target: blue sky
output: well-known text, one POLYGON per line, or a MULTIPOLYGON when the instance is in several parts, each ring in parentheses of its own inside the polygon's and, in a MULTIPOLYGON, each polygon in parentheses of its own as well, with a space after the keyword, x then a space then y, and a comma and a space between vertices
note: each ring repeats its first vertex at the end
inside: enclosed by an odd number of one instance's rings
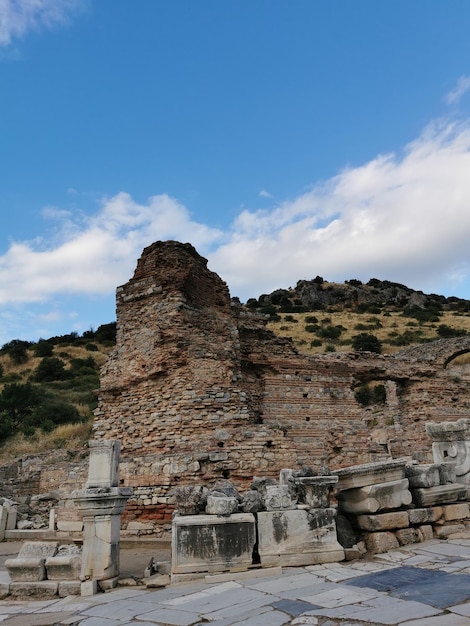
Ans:
POLYGON ((470 4, 465 0, 396 0, 392 2, 333 0, 0 0, 0 345, 14 338, 33 340, 93 328, 115 319, 115 289, 131 277, 143 247, 159 239, 190 241, 242 301, 320 275, 330 281, 378 278, 401 282, 418 290, 470 298, 470 4))

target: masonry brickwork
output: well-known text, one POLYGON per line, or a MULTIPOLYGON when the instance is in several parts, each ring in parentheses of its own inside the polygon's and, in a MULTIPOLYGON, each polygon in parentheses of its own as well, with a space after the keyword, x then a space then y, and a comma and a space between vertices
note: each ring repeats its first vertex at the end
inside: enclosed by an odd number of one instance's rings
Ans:
POLYGON ((127 519, 168 519, 171 513, 167 495, 175 484, 213 484, 218 478, 230 478, 239 488, 247 488, 253 476, 278 476, 280 468, 323 464, 335 468, 407 455, 421 462, 432 462, 431 443, 423 425, 428 421, 448 421, 470 416, 469 372, 452 369, 452 358, 470 350, 470 338, 442 340, 390 356, 367 353, 333 353, 316 356, 300 355, 289 340, 277 337, 266 328, 266 318, 249 312, 230 298, 228 287, 219 276, 207 268, 207 262, 191 245, 169 241, 155 243, 144 250, 132 279, 117 290, 117 344, 102 370, 99 403, 95 416, 94 437, 121 440, 121 483, 135 488, 135 496, 126 509, 127 519), (355 398, 355 390, 364 383, 383 383, 388 394, 384 406, 363 407, 355 398))

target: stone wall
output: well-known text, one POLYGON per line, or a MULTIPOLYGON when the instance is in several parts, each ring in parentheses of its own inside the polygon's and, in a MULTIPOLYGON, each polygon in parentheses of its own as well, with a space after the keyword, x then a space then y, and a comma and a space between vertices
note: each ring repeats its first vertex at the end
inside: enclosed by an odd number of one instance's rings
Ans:
POLYGON ((99 406, 95 415, 94 438, 119 439, 122 446, 121 483, 141 490, 141 495, 130 501, 124 519, 169 518, 167 493, 176 484, 210 484, 221 477, 228 478, 241 488, 246 488, 254 475, 277 476, 282 467, 298 467, 319 463, 334 468, 406 455, 422 462, 432 460, 431 443, 423 424, 428 421, 455 420, 469 415, 470 399, 467 370, 456 372, 450 367, 453 356, 470 350, 470 338, 443 340, 391 356, 365 353, 335 353, 309 357, 298 353, 289 340, 279 338, 266 329, 266 320, 245 310, 239 303, 231 302, 227 285, 207 267, 207 261, 198 255, 190 244, 160 241, 145 249, 132 279, 117 290, 117 346, 102 370, 99 406), (383 382, 387 391, 386 404, 364 407, 354 398, 358 386, 370 382, 383 382))

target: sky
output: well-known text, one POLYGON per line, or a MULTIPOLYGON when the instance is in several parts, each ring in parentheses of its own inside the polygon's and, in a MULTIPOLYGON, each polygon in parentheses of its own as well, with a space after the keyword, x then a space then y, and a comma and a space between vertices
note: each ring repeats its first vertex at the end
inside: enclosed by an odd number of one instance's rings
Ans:
POLYGON ((0 0, 0 346, 14 339, 30 340, 89 330, 115 320, 115 289, 131 278, 143 248, 158 240, 190 241, 228 285, 231 294, 244 300, 320 276, 330 282, 375 278, 402 283, 417 290, 470 299, 470 3, 466 0, 222 0, 0 0))

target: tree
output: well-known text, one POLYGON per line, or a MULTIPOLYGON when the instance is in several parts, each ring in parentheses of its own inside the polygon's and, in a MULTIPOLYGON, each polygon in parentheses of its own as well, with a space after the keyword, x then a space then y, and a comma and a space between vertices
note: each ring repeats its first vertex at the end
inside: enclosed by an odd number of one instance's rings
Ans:
POLYGON ((69 377, 69 373, 65 369, 65 365, 63 361, 56 357, 45 357, 40 362, 34 374, 34 379, 39 382, 49 382, 57 380, 63 380, 69 377))
POLYGON ((28 361, 28 349, 31 345, 31 342, 15 339, 3 345, 1 349, 1 352, 9 355, 10 359, 16 364, 22 364, 28 361))
POLYGON ((352 338, 352 346, 355 351, 365 351, 372 352, 380 354, 382 350, 382 345, 379 339, 375 335, 367 333, 360 333, 352 338))
POLYGON ((42 397, 38 389, 30 383, 23 384, 19 383, 6 384, 0 395, 0 412, 3 416, 2 421, 4 422, 8 420, 12 428, 17 428, 31 415, 35 408, 41 404, 42 397))

